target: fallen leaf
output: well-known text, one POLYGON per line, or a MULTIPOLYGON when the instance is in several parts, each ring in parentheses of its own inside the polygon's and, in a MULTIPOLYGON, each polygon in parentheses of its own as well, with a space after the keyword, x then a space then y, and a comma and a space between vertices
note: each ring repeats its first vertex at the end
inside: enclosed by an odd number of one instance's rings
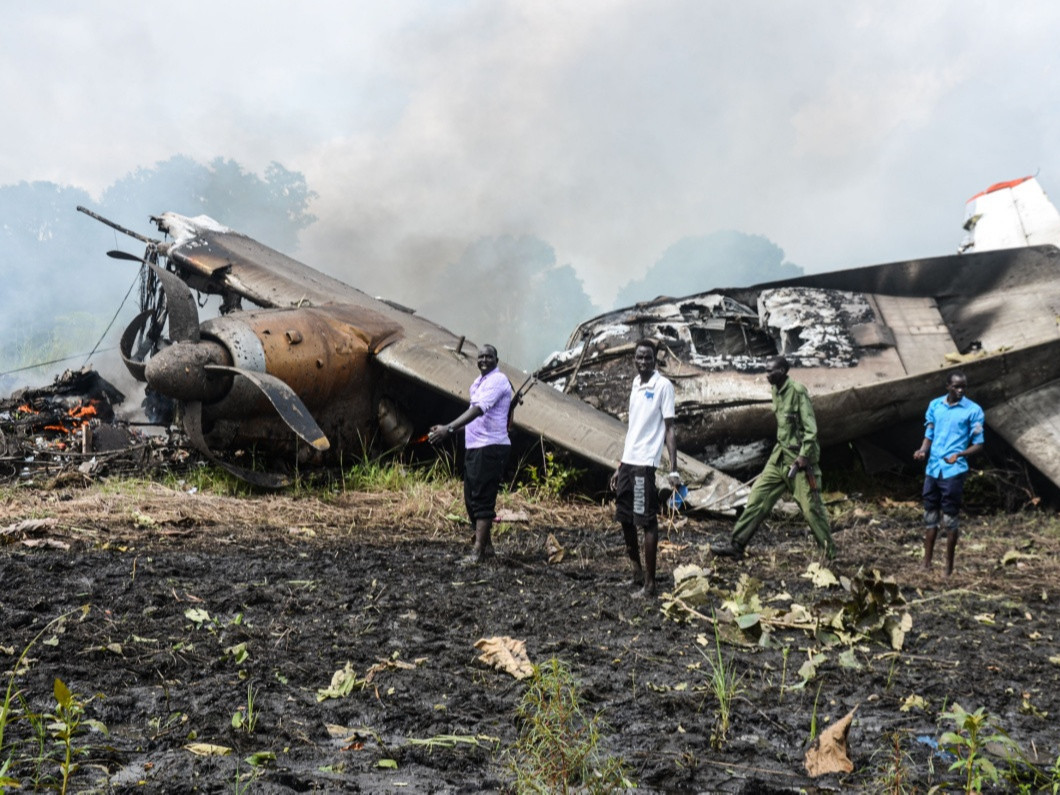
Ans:
POLYGON ((857 660, 856 655, 853 649, 847 649, 839 654, 839 660, 840 667, 856 670, 860 670, 862 667, 861 663, 857 660))
POLYGON ((839 585, 839 581, 829 569, 816 562, 811 562, 806 571, 800 576, 804 578, 810 579, 815 586, 824 588, 839 585))
POLYGON ((228 747, 207 743, 192 743, 183 747, 187 750, 196 755, 203 756, 222 756, 229 755, 233 749, 228 747))
POLYGON ((1010 550, 1006 551, 1002 557, 1000 563, 1003 566, 1009 565, 1020 561, 1038 559, 1040 556, 1032 554, 1022 553, 1011 548, 1010 550))
POLYGON ((831 773, 848 773, 853 771, 854 767, 849 757, 847 739, 852 720, 857 707, 855 706, 847 715, 823 731, 811 744, 805 756, 805 767, 811 778, 831 773))
POLYGON ((529 522, 529 515, 524 511, 516 511, 508 509, 500 509, 496 511, 495 522, 529 522))
POLYGON ((534 670, 525 650, 525 642, 506 636, 496 636, 491 638, 478 640, 473 646, 483 652, 478 659, 488 665, 511 674, 515 678, 520 680, 531 676, 534 670))
POLYGON ((321 702, 329 698, 341 698, 347 696, 356 689, 362 689, 368 684, 365 680, 357 678, 350 663, 346 662, 344 668, 337 671, 333 674, 329 687, 317 690, 317 701, 321 702))
POLYGON ((46 547, 63 550, 69 550, 69 544, 55 539, 44 538, 42 539, 23 539, 20 543, 24 546, 31 548, 46 547))
POLYGON ((565 556, 566 552, 565 548, 559 543, 554 534, 550 533, 547 538, 546 545, 547 560, 548 564, 556 564, 561 563, 565 556))
POLYGON ((907 712, 916 709, 924 710, 927 706, 927 701, 921 696, 912 694, 905 699, 900 707, 900 711, 907 712))
POLYGON ((207 610, 199 608, 189 608, 184 614, 186 618, 197 624, 201 624, 210 621, 210 616, 207 610))
POLYGON ((260 751, 252 754, 244 759, 251 767, 257 767, 269 765, 275 763, 276 759, 276 752, 266 751, 260 751))

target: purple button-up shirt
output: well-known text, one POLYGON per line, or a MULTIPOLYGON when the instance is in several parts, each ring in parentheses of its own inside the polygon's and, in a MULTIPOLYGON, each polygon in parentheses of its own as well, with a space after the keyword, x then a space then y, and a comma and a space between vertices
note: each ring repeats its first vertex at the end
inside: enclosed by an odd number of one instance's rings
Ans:
POLYGON ((511 443, 507 432, 509 411, 512 395, 511 385, 508 378, 497 368, 480 376, 470 386, 470 403, 480 408, 484 412, 465 426, 465 446, 470 449, 499 444, 509 445, 511 443))

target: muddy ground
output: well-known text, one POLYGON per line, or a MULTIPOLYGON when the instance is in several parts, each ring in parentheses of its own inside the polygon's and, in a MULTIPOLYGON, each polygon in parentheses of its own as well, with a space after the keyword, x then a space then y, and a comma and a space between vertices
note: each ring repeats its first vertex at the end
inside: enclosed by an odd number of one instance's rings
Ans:
MULTIPOLYGON (((772 647, 724 644, 721 653, 741 678, 727 738, 717 739, 717 701, 707 688, 714 629, 700 617, 678 623, 662 613, 663 600, 633 600, 621 543, 607 506, 586 501, 561 506, 508 496, 502 505, 528 517, 499 527, 495 566, 462 567, 469 541, 454 490, 439 508, 415 512, 410 494, 341 494, 330 497, 220 497, 150 484, 72 488, 0 491, 0 688, 12 681, 17 694, 0 751, 24 791, 59 789, 58 747, 48 737, 41 746, 25 713, 54 711, 53 682, 59 677, 110 734, 83 728, 72 744, 82 751, 69 792, 497 792, 509 788, 520 725, 514 712, 528 685, 479 661, 475 641, 496 635, 522 640, 532 662, 561 659, 579 679, 584 711, 602 715, 601 751, 623 759, 627 777, 642 792, 743 792, 916 791, 959 780, 929 744, 953 725, 940 715, 956 702, 969 711, 982 707, 1046 771, 1060 752, 1060 524, 1052 512, 968 516, 953 578, 922 572, 915 497, 833 504, 840 558, 828 568, 848 577, 876 569, 896 582, 912 624, 898 653, 885 640, 856 637, 833 647, 804 628, 774 625, 772 647), (809 778, 803 763, 812 728, 822 729, 857 707, 849 737, 852 772, 809 778), (344 697, 317 698, 348 662, 360 684, 344 697), (253 692, 254 731, 233 726, 233 714, 246 709, 248 688, 253 692), (812 653, 826 654, 803 687, 797 671, 812 653), (547 563, 550 533, 566 551, 561 563, 547 563), (226 756, 203 755, 199 743, 231 749, 226 756), (276 755, 255 767, 246 758, 263 753, 276 755)), ((760 581, 762 603, 811 605, 843 591, 800 576, 818 559, 807 531, 797 520, 772 522, 742 562, 713 560, 706 547, 728 522, 681 517, 665 526, 661 565, 663 590, 671 590, 676 565, 704 566, 715 595, 700 611, 709 616, 745 572, 760 581)), ((724 637, 744 637, 728 623, 724 637)))

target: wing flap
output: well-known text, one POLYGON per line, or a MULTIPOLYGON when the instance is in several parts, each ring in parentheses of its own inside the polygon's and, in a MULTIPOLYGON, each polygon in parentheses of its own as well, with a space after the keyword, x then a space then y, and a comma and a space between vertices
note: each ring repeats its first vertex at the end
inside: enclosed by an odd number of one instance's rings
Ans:
POLYGON ((1056 485, 1060 487, 1060 378, 1040 387, 1022 393, 988 409, 986 414, 987 424, 1056 485))

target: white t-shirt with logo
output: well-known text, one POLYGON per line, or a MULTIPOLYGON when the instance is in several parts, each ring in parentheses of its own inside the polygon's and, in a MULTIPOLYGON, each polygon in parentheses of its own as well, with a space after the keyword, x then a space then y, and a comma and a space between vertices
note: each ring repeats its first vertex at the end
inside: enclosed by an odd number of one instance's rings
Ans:
POLYGON ((655 370, 646 383, 642 383, 639 374, 634 378, 629 405, 628 429, 621 461, 626 464, 659 467, 665 440, 665 420, 675 416, 675 395, 672 383, 655 370))

